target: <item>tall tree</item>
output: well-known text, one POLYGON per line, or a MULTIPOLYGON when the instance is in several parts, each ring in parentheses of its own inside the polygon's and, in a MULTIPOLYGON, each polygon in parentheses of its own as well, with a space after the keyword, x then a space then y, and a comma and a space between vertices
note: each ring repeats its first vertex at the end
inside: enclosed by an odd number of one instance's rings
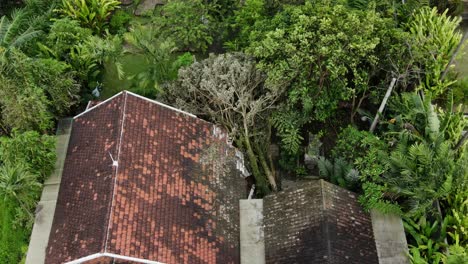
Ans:
POLYGON ((286 89, 286 96, 280 112, 274 116, 275 124, 283 143, 282 148, 292 155, 298 155, 304 127, 311 121, 324 121, 333 115, 341 102, 351 100, 353 104, 351 113, 355 112, 364 98, 373 95, 379 95, 379 82, 387 78, 383 63, 395 47, 385 44, 392 44, 393 23, 391 19, 384 19, 374 10, 361 11, 330 1, 307 1, 304 5, 287 6, 268 23, 256 24, 256 32, 250 33, 251 43, 247 51, 259 60, 258 67, 269 74, 265 84, 270 87, 282 88, 286 89))
POLYGON ((266 88, 263 84, 266 76, 256 69, 256 65, 252 59, 241 53, 217 55, 212 55, 207 59, 197 62, 186 68, 182 68, 179 72, 179 79, 169 89, 167 94, 175 104, 184 109, 205 117, 228 130, 229 134, 235 141, 239 147, 245 150, 252 171, 260 190, 264 193, 268 192, 267 181, 273 190, 277 189, 275 173, 269 154, 270 136, 268 118, 274 103, 280 94, 278 91, 266 88))

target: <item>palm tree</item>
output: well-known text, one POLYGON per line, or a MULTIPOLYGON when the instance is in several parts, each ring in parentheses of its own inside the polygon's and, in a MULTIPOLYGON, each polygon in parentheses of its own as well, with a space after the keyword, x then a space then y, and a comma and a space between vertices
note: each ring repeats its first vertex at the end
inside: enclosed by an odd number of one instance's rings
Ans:
POLYGON ((458 182, 463 172, 462 150, 454 150, 454 145, 461 136, 461 132, 468 122, 463 117, 457 118, 457 113, 437 111, 427 95, 425 99, 417 93, 403 94, 403 102, 400 106, 404 114, 396 118, 404 130, 394 133, 387 133, 387 135, 396 135, 395 141, 399 141, 387 161, 389 169, 385 176, 386 183, 390 186, 390 190, 397 196, 406 200, 405 206, 411 214, 418 215, 423 214, 433 207, 434 202, 439 199, 444 199, 451 192, 455 182, 458 182), (448 135, 450 130, 452 136, 448 135))
POLYGON ((0 51, 2 47, 6 53, 13 48, 20 48, 26 44, 27 42, 36 37, 42 32, 38 30, 35 30, 33 26, 28 23, 27 19, 28 13, 22 9, 13 11, 10 19, 6 16, 1 17, 0 22, 0 51))
POLYGON ((34 209, 41 185, 37 180, 37 176, 32 173, 22 164, 11 164, 7 163, 0 166, 0 198, 6 203, 18 204, 24 213, 32 219, 33 218, 32 211, 34 209))
POLYGON ((125 40, 130 44, 125 48, 125 53, 134 54, 144 54, 149 66, 146 71, 144 71, 134 76, 129 76, 129 79, 133 79, 135 82, 137 87, 140 87, 139 92, 146 96, 154 97, 162 91, 161 85, 171 78, 171 63, 172 65, 171 54, 174 50, 175 44, 169 40, 162 40, 158 35, 154 25, 151 24, 146 26, 138 25, 134 26, 129 33, 125 34, 125 40))

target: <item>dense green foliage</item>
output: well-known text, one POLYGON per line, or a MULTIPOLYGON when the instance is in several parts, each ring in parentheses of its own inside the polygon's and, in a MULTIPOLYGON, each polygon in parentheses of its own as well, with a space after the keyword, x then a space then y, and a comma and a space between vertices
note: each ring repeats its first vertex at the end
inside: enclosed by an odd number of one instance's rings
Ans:
POLYGON ((153 18, 153 22, 157 29, 161 38, 166 39, 170 39, 175 42, 176 46, 179 51, 199 51, 204 52, 213 41, 212 32, 214 31, 215 23, 214 19, 210 13, 211 5, 205 5, 203 1, 199 0, 170 0, 167 4, 162 7, 153 18))
POLYGON ((132 18, 130 14, 126 12, 121 10, 117 10, 112 17, 110 21, 109 26, 111 30, 112 33, 122 33, 126 31, 127 30, 127 26, 131 20, 132 18))
POLYGON ((447 88, 450 84, 450 80, 442 79, 441 77, 449 61, 451 56, 461 40, 462 35, 456 30, 461 19, 448 17, 445 12, 441 15, 437 14, 437 9, 422 8, 421 10, 415 13, 414 18, 409 24, 409 29, 411 33, 411 54, 416 66, 415 71, 422 76, 420 82, 425 92, 435 97, 445 92, 447 88), (431 53, 431 56, 426 55, 431 53))
POLYGON ((118 9, 121 1, 115 0, 62 0, 62 7, 57 11, 64 15, 62 16, 68 17, 75 20, 80 21, 81 25, 91 29, 97 33, 101 33, 107 26, 108 22, 108 19, 112 13, 113 10, 118 9))
POLYGON ((33 131, 29 131, 22 133, 16 131, 12 133, 11 137, 0 137, 0 156, 3 164, 28 164, 29 169, 33 172, 37 174, 41 182, 53 172, 55 161, 55 141, 54 137, 46 135, 41 135, 37 132, 33 131))
POLYGON ((79 86, 75 81, 73 72, 69 71, 70 66, 62 62, 57 61, 53 59, 42 59, 30 58, 18 50, 12 50, 9 54, 6 62, 0 64, 0 99, 0 103, 3 107, 2 112, 2 126, 6 129, 16 128, 20 130, 35 130, 44 131, 51 128, 53 115, 59 116, 67 113, 68 109, 77 102, 78 98, 79 86), (19 91, 17 87, 23 87, 19 91))
POLYGON ((136 54, 144 54, 146 62, 149 66, 146 70, 132 76, 128 76, 134 83, 135 91, 145 96, 154 98, 157 95, 163 92, 162 86, 168 81, 176 78, 180 67, 189 65, 194 61, 190 53, 186 53, 180 56, 180 59, 174 60, 173 52, 175 48, 175 44, 170 40, 164 39, 159 36, 155 27, 151 25, 145 26, 139 25, 135 25, 130 32, 125 35, 125 40, 132 45, 124 52, 136 54))
POLYGON ((0 47, 3 48, 2 57, 8 54, 10 50, 14 48, 18 48, 26 44, 27 42, 36 37, 40 34, 40 31, 36 30, 30 25, 29 26, 24 23, 27 18, 28 13, 23 10, 17 10, 11 14, 11 19, 4 15, 0 20, 0 47))
POLYGON ((466 103, 467 77, 449 65, 462 37, 458 30, 461 1, 321 0, 225 0, 209 1, 170 0, 139 17, 134 15, 139 1, 125 7, 115 0, 25 0, 22 9, 8 11, 0 20, 0 260, 15 264, 24 258, 33 213, 42 183, 52 171, 55 157, 52 135, 56 119, 79 112, 90 99, 103 100, 125 89, 181 107, 225 128, 235 146, 245 153, 248 168, 255 177, 258 196, 281 190, 281 180, 316 175, 358 193, 363 207, 401 215, 404 219, 412 263, 464 263, 468 257, 468 185, 466 141, 467 120, 456 103, 466 103), (396 83, 374 131, 367 131, 393 77, 396 83))
POLYGON ((24 257, 25 250, 29 241, 29 234, 32 228, 33 214, 36 202, 40 195, 41 184, 46 177, 52 172, 55 162, 55 139, 47 135, 41 135, 37 132, 31 131, 20 133, 16 131, 11 134, 11 137, 0 137, 0 225, 1 229, 0 234, 0 259, 6 263, 18 263, 20 259, 24 257))
POLYGON ((343 6, 338 5, 311 3, 307 3, 303 6, 288 8, 274 17, 269 26, 272 30, 268 30, 258 36, 259 41, 253 41, 248 51, 259 59, 259 67, 268 73, 267 85, 275 87, 288 87, 288 96, 287 107, 289 111, 299 112, 304 123, 311 119, 324 120, 330 116, 340 100, 345 100, 351 97, 353 93, 357 93, 367 89, 367 81, 371 77, 369 69, 376 66, 377 60, 375 50, 380 41, 380 34, 379 29, 386 23, 373 11, 363 12, 355 11, 351 12, 343 6))

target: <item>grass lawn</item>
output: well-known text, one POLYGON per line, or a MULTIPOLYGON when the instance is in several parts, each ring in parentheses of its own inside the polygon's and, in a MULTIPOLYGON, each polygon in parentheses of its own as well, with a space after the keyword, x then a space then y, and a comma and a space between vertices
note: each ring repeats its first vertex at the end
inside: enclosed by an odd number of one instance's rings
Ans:
POLYGON ((106 63, 104 72, 102 80, 102 88, 101 99, 106 99, 110 97, 123 90, 127 90, 132 91, 132 82, 126 78, 146 70, 148 66, 148 64, 143 55, 126 54, 119 60, 122 64, 125 75, 122 79, 119 79, 115 66, 111 63, 106 63))
POLYGON ((23 228, 14 228, 12 224, 14 220, 15 206, 7 204, 4 200, 0 200, 0 263, 20 263, 23 257, 25 257, 25 253, 27 249, 29 237, 31 230, 27 230, 23 228))

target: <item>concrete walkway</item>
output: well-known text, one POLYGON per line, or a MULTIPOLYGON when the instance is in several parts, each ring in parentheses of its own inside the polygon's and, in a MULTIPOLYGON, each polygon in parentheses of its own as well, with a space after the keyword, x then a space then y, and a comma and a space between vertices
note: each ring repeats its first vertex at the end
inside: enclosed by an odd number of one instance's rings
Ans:
POLYGON ((45 257, 45 253, 53 220, 60 183, 70 135, 72 123, 72 118, 68 119, 63 119, 59 121, 56 135, 57 141, 56 147, 57 157, 54 173, 45 181, 41 199, 38 204, 36 210, 36 215, 26 259, 26 264, 40 264, 44 263, 45 257))

